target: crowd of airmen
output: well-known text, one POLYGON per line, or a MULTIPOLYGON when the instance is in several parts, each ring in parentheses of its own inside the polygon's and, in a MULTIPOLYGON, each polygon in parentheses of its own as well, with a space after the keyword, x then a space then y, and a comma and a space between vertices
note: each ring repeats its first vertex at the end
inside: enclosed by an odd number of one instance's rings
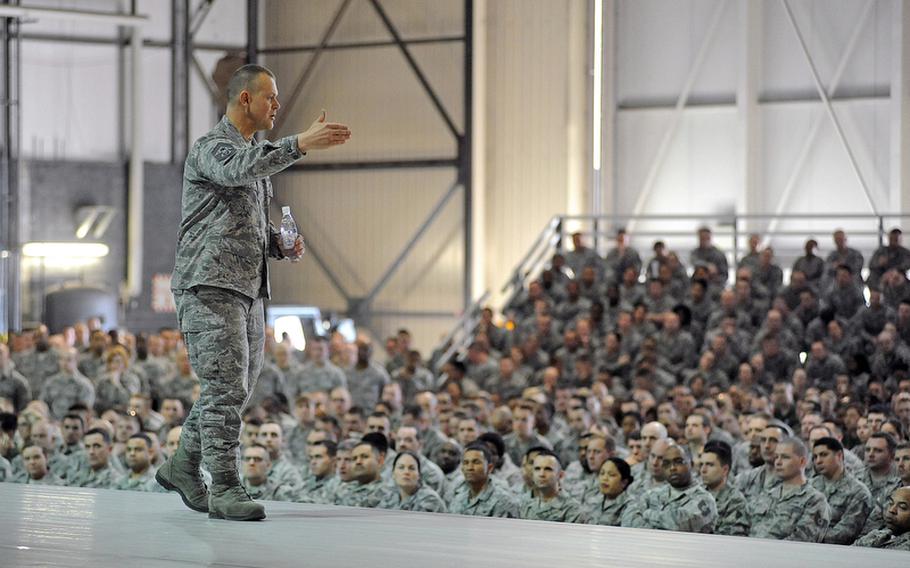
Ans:
MULTIPOLYGON (((444 345, 425 362, 405 329, 386 339, 384 365, 375 360, 372 342, 363 336, 350 343, 339 333, 310 339, 302 353, 268 335, 265 365, 243 416, 241 476, 247 493, 259 499, 683 531, 910 550, 910 254, 896 229, 872 256, 863 279, 864 259, 837 230, 833 250, 826 258, 814 255, 819 243, 809 239, 786 284, 770 250, 754 236, 729 285, 727 257, 711 243, 711 230, 702 228, 687 271, 677 255, 655 242, 653 258, 644 265, 622 230, 605 258, 586 246, 582 234, 502 310, 501 325, 487 308, 463 357, 439 362, 444 345)), ((183 419, 200 392, 178 332, 170 328, 151 335, 102 330, 102 322, 90 319, 51 337, 44 326, 14 336, 0 350, 0 481, 161 492, 153 473, 177 449, 183 419)))

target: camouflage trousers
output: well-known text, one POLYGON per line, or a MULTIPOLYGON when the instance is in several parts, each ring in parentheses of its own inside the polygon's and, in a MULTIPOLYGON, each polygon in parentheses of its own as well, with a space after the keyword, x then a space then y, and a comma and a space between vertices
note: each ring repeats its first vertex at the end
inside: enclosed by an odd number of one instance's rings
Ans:
POLYGON ((242 411, 249 402, 263 363, 264 331, 263 302, 223 288, 200 286, 192 289, 175 293, 178 320, 188 351, 191 366, 199 378, 201 390, 199 399, 192 407, 183 427, 180 443, 191 459, 201 459, 205 467, 212 475, 214 480, 235 475, 238 470, 238 458, 242 411))

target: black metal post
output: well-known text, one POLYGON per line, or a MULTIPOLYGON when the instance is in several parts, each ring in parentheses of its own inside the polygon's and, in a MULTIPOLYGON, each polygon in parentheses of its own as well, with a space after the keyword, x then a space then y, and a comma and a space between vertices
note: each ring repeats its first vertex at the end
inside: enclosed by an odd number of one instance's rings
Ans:
POLYGON ((258 0, 248 0, 247 7, 247 32, 246 63, 258 63, 258 42, 259 10, 259 4, 258 0))
POLYGON ((190 76, 189 72, 191 49, 189 38, 189 7, 187 2, 183 0, 172 0, 172 38, 171 61, 172 65, 171 104, 171 163, 180 163, 188 153, 190 132, 189 107, 190 76))
POLYGON ((464 310, 468 310, 472 302, 473 294, 473 232, 472 150, 473 88, 473 0, 465 0, 465 10, 464 73, 464 132, 459 146, 460 160, 459 177, 464 194, 464 270, 463 298, 464 310))
MULTIPOLYGON (((0 250, 6 251, 3 260, 7 269, 3 272, 5 293, 4 307, 6 312, 1 325, 8 331, 19 331, 21 327, 21 257, 19 229, 19 202, 20 96, 20 63, 19 22, 14 18, 5 18, 3 22, 2 55, 3 72, 0 93, 2 100, 2 148, 0 152, 0 202, 0 236, 2 243, 0 250)), ((5 4, 18 5, 18 0, 10 0, 5 4)))

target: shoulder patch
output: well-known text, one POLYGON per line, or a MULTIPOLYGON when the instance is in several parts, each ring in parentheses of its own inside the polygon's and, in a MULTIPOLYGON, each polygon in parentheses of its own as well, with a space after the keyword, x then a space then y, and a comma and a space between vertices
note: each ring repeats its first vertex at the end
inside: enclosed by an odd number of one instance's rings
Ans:
POLYGON ((706 499, 700 499, 698 505, 699 511, 703 516, 707 517, 710 513, 710 507, 706 499))
POLYGON ((227 142, 220 142, 213 148, 211 153, 213 157, 217 160, 222 161, 228 158, 236 153, 237 149, 231 144, 227 142))

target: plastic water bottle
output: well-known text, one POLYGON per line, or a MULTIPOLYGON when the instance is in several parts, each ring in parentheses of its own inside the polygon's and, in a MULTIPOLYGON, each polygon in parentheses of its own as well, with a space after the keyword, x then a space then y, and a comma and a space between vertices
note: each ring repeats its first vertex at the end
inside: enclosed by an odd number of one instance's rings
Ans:
MULTIPOLYGON (((297 226, 291 214, 289 206, 282 206, 282 219, 280 227, 280 240, 283 251, 287 255, 289 250, 293 252, 298 235, 298 231, 297 226)), ((299 261, 298 257, 292 257, 292 261, 299 261)))

